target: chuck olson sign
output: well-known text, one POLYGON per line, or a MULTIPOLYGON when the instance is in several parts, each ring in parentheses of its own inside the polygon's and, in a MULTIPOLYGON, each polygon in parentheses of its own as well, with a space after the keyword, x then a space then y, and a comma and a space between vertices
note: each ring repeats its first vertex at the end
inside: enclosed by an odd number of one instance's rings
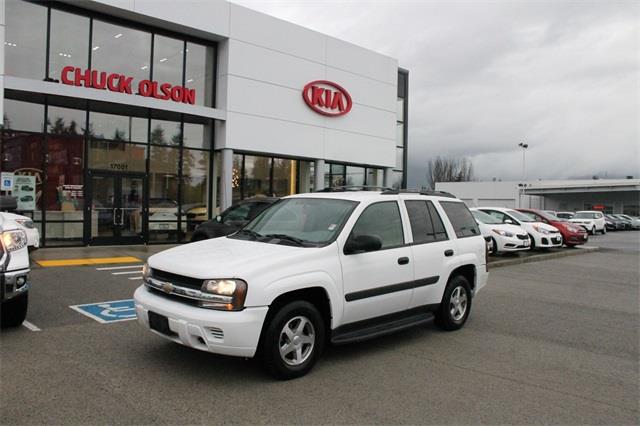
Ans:
POLYGON ((335 83, 324 80, 316 80, 305 85, 302 94, 304 100, 307 105, 317 113, 327 116, 339 116, 347 114, 352 109, 352 99, 348 92, 342 87, 335 83))
MULTIPOLYGON (((134 78, 122 74, 101 72, 96 70, 76 68, 71 66, 67 66, 62 69, 61 76, 61 81, 65 84, 123 93, 133 94, 134 86, 134 78)), ((155 81, 147 80, 140 80, 135 87, 137 95, 171 101, 195 105, 196 94, 195 89, 191 89, 181 86, 175 86, 168 83, 159 83, 155 81)))

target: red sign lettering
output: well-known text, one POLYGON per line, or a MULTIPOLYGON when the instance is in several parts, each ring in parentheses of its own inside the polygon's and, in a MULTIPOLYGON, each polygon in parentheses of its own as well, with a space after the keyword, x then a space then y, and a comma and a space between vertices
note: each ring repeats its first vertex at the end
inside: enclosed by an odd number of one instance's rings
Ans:
POLYGON ((338 116, 347 114, 352 109, 352 101, 351 97, 347 91, 336 83, 324 80, 318 80, 309 83, 304 86, 302 93, 303 98, 306 104, 317 113, 327 116, 338 116))
MULTIPOLYGON (((134 78, 121 74, 101 72, 95 70, 87 69, 83 70, 72 66, 67 66, 62 69, 61 74, 61 81, 63 84, 79 86, 101 90, 107 90, 120 93, 133 94, 133 82, 134 78)), ((137 84, 137 95, 188 104, 195 104, 196 95, 195 89, 191 89, 181 86, 174 86, 168 83, 159 84, 157 81, 143 80, 137 84)))

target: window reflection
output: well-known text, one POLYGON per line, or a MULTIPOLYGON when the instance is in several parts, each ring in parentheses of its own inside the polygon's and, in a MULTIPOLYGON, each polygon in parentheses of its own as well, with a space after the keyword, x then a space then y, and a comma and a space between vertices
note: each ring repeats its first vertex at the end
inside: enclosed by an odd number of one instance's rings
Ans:
POLYGON ((170 147, 150 146, 150 169, 148 181, 149 193, 148 225, 150 241, 177 241, 186 230, 186 217, 182 214, 181 230, 178 229, 178 217, 179 213, 178 196, 178 173, 179 149, 170 147))
POLYGON ((182 210, 186 213, 187 223, 187 232, 193 231, 196 225, 208 219, 208 194, 209 188, 208 173, 210 158, 209 152, 203 151, 185 149, 183 153, 183 164, 182 195, 183 199, 182 210))
POLYGON ((146 172, 146 145, 124 143, 115 141, 95 140, 90 140, 89 151, 89 166, 94 169, 110 170, 123 172, 146 172))
POLYGON ((42 6, 22 1, 3 1, 5 16, 4 60, 5 74, 22 78, 28 78, 42 80, 45 76, 47 16, 47 8, 42 6))
POLYGON ((53 9, 51 9, 50 51, 49 77, 59 81, 62 68, 69 66, 79 67, 83 69, 87 68, 88 63, 89 39, 89 18, 53 9))
POLYGON ((295 194, 296 192, 296 185, 297 165, 295 160, 281 159, 273 159, 273 178, 272 191, 273 195, 280 197, 295 194))
POLYGON ((93 35, 91 51, 91 60, 92 68, 100 71, 121 73, 134 78, 136 82, 150 77, 151 34, 121 26, 93 19, 93 35))
POLYGON ((232 202, 234 203, 242 199, 242 187, 243 165, 243 161, 244 155, 234 154, 233 158, 232 181, 232 202))
POLYGON ((173 85, 182 86, 183 52, 184 54, 184 42, 179 40, 163 36, 155 35, 154 40, 154 60, 153 79, 161 83, 169 83, 173 85))
POLYGON ((300 160, 298 163, 298 193, 306 193, 314 191, 314 181, 315 177, 314 175, 315 165, 313 161, 309 161, 300 160))
POLYGON ((148 126, 148 119, 144 118, 119 115, 94 112, 92 111, 89 118, 89 136, 99 139, 114 140, 114 141, 147 142, 148 126))
POLYGON ((185 86, 196 90, 196 105, 213 106, 213 88, 214 80, 213 76, 214 64, 214 47, 201 45, 189 42, 187 45, 185 79, 185 86))
POLYGON ((252 156, 246 155, 244 165, 245 173, 243 181, 244 198, 248 198, 256 196, 267 196, 271 195, 269 191, 270 189, 270 179, 271 157, 252 156))
POLYGON ((151 119, 151 128, 150 141, 152 144, 180 146, 180 122, 151 119))
POLYGON ((4 113, 2 129, 11 130, 16 130, 36 132, 43 132, 44 128, 44 106, 39 104, 24 102, 8 99, 4 99, 4 113))
POLYGON ((365 168, 359 167, 348 166, 346 169, 346 186, 363 186, 365 183, 365 168))
POLYGON ((211 122, 209 120, 208 125, 184 122, 183 130, 184 134, 183 141, 185 147, 207 149, 211 146, 211 131, 213 127, 211 122))

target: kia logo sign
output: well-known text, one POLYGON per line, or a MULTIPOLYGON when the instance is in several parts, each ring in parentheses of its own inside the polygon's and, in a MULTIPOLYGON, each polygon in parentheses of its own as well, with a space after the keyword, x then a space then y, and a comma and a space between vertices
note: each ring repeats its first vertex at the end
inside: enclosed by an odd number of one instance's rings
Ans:
POLYGON ((317 113, 327 116, 339 116, 347 114, 352 109, 352 100, 350 95, 344 88, 337 84, 326 80, 317 80, 309 83, 304 86, 302 94, 306 104, 317 113))

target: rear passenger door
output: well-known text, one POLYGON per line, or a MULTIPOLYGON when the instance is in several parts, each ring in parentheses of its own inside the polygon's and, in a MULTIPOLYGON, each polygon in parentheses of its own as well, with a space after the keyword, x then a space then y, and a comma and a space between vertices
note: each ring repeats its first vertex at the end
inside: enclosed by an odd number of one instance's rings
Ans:
POLYGON ((440 303, 448 277, 449 265, 451 256, 454 252, 455 244, 448 236, 443 222, 434 204, 430 201, 422 199, 423 200, 404 200, 409 220, 413 242, 411 246, 413 258, 415 286, 413 296, 410 303, 410 308, 440 303))
POLYGON ((400 311, 407 309, 412 293, 413 267, 411 247, 405 244, 404 230, 398 202, 396 200, 373 203, 366 207, 357 220, 350 233, 349 239, 356 235, 376 235, 382 240, 381 250, 361 253, 345 254, 342 246, 340 254, 343 276, 343 287, 345 300, 344 311, 344 323, 350 323, 400 311))

